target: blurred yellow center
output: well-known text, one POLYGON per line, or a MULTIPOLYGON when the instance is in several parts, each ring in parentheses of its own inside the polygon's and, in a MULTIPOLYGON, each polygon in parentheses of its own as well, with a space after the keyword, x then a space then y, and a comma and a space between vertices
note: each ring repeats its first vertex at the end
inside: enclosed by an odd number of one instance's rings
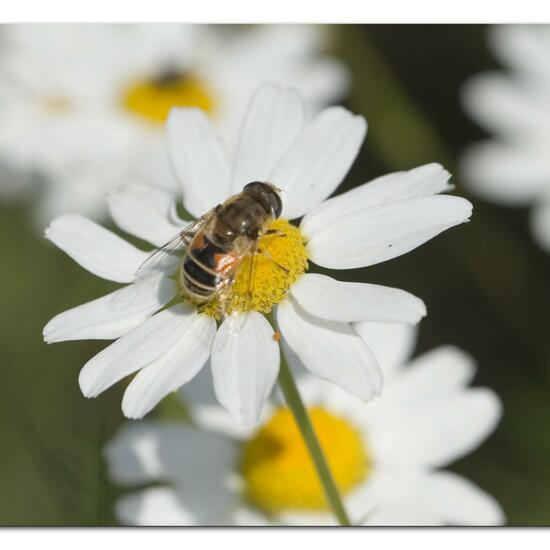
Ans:
POLYGON ((156 123, 164 123, 172 107, 197 107, 210 114, 214 107, 211 93, 205 85, 199 79, 188 73, 169 72, 156 79, 150 80, 141 80, 133 83, 123 92, 123 106, 132 112, 156 123))
MULTIPOLYGON (((313 463, 291 412, 285 408, 281 408, 245 445, 241 461, 241 469, 245 482, 245 496, 253 503, 269 513, 275 513, 287 510, 315 511, 329 509, 324 493, 313 463)), ((309 408, 310 417, 336 483, 341 494, 345 495, 368 476, 370 468, 369 456, 359 433, 347 420, 332 414, 320 407, 309 408)))
POLYGON ((51 114, 58 114, 62 113, 64 114, 71 109, 71 101, 67 98, 60 96, 48 96, 43 99, 42 104, 43 109, 47 112, 51 114))
POLYGON ((199 306, 199 310, 219 319, 222 313, 228 314, 238 311, 248 311, 252 310, 269 313, 274 305, 280 302, 285 296, 291 285, 306 271, 308 267, 306 241, 299 229, 283 219, 277 219, 270 224, 269 229, 278 231, 277 233, 263 235, 258 244, 259 252, 254 256, 245 257, 239 267, 229 296, 224 299, 222 304, 218 298, 199 306), (251 270, 251 262, 255 263, 251 270))

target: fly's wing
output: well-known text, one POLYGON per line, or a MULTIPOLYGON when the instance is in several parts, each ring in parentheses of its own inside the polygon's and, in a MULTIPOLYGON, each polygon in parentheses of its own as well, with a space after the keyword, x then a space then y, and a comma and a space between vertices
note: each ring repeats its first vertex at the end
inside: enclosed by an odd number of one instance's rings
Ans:
POLYGON ((162 272, 168 274, 173 274, 181 263, 187 252, 188 247, 193 238, 208 222, 214 213, 215 209, 213 209, 208 212, 182 229, 181 231, 160 248, 154 251, 141 265, 136 272, 136 278, 143 278, 154 273, 162 272))

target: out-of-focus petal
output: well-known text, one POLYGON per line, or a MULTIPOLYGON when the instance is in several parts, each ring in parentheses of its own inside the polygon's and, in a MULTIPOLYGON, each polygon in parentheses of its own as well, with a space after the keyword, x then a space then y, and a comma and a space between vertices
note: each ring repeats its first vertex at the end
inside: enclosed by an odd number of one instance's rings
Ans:
POLYGON ((394 323, 372 322, 368 321, 366 322, 353 323, 353 327, 360 336, 367 344, 375 356, 382 369, 384 376, 387 377, 389 373, 393 373, 405 365, 405 363, 411 356, 415 346, 417 338, 417 328, 409 324, 401 323, 394 323))
POLYGON ((466 152, 461 161, 461 169, 462 177, 466 186, 480 196, 504 205, 525 205, 538 197, 547 190, 550 179, 550 163, 545 156, 532 151, 492 141, 488 141, 473 146, 466 152))

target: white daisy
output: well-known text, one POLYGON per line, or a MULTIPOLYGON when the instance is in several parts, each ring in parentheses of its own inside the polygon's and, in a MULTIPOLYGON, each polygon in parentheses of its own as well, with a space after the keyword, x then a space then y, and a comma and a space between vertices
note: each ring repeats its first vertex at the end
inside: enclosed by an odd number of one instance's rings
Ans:
MULTIPOLYGON (((246 105, 246 100, 261 82, 268 81, 300 87, 316 112, 328 102, 340 98, 347 88, 348 74, 340 61, 320 55, 325 33, 317 26, 262 26, 240 31, 205 25, 159 24, 127 25, 73 24, 22 24, 2 27, 0 58, 0 156, 3 161, 25 171, 35 171, 49 178, 40 214, 47 221, 59 213, 76 212, 99 218, 105 213, 105 192, 118 187, 125 179, 155 174, 165 187, 172 181, 162 140, 164 123, 171 106, 198 107, 207 111, 223 135, 233 143, 246 105), (162 175, 158 174, 158 163, 162 165, 162 175), (152 155, 158 157, 151 167, 152 155)), ((3 178, 0 190, 12 193, 11 178, 3 178)))
POLYGON ((550 251, 550 161, 548 154, 550 143, 550 25, 501 25, 491 28, 489 44, 494 54, 506 66, 506 71, 485 73, 472 78, 463 89, 463 103, 469 114, 494 137, 470 148, 463 158, 461 167, 466 183, 472 191, 487 199, 503 205, 533 206, 531 217, 531 227, 533 235, 542 246, 550 251))
MULTIPOLYGON (((379 350, 386 379, 384 397, 368 405, 337 388, 308 375, 299 378, 298 383, 307 403, 313 423, 353 524, 382 525, 498 525, 504 522, 503 512, 495 500, 466 478, 441 468, 474 450, 493 432, 501 416, 500 400, 490 389, 468 387, 475 371, 472 359, 457 348, 444 346, 424 354, 404 365, 415 338, 410 327, 396 324, 364 323, 362 335, 379 350)), ((124 426, 107 446, 105 454, 111 480, 127 487, 148 484, 156 485, 130 492, 117 501, 116 514, 121 523, 144 525, 267 525, 272 524, 325 525, 334 523, 309 455, 289 410, 271 405, 265 411, 262 424, 256 430, 237 427, 220 407, 204 405, 191 408, 198 427, 174 422, 150 421, 124 426)))
MULTIPOLYGON (((258 257, 255 268, 252 301, 244 300, 248 270, 243 264, 231 293, 232 315, 217 327, 215 317, 219 317, 215 301, 198 307, 178 297, 179 303, 154 314, 179 294, 176 282, 162 274, 136 279, 136 271, 148 255, 81 215, 64 215, 51 222, 45 236, 94 275, 129 285, 109 295, 56 316, 43 329, 46 342, 92 338, 119 339, 89 361, 80 372, 79 383, 85 396, 94 397, 129 374, 139 371, 126 390, 122 405, 125 416, 138 419, 152 409, 162 398, 194 377, 210 356, 216 396, 238 421, 247 424, 257 422, 263 405, 274 384, 279 368, 278 335, 264 314, 273 313, 283 338, 310 371, 367 400, 382 392, 382 376, 375 358, 361 335, 361 322, 370 321, 417 323, 426 312, 424 302, 404 291, 372 284, 340 282, 326 275, 306 273, 309 261, 325 268, 348 269, 372 265, 408 252, 448 228, 468 220, 472 204, 461 198, 436 194, 448 189, 449 174, 437 163, 383 177, 326 201, 349 170, 365 136, 366 121, 340 107, 329 108, 306 124, 301 96, 294 91, 266 84, 253 96, 231 164, 206 115, 197 109, 175 109, 169 117, 168 136, 172 163, 181 184, 186 209, 197 217, 241 190, 246 183, 257 180, 272 182, 282 190, 283 215, 270 226, 284 231, 285 237, 265 235, 259 245, 272 258, 258 257), (244 319, 241 330, 231 330, 233 318, 244 319), (304 216, 299 227, 286 221, 304 216), (282 271, 272 260, 287 268, 282 271)), ((134 186, 111 196, 108 204, 117 226, 158 246, 186 225, 175 217, 173 200, 161 190, 134 186)))

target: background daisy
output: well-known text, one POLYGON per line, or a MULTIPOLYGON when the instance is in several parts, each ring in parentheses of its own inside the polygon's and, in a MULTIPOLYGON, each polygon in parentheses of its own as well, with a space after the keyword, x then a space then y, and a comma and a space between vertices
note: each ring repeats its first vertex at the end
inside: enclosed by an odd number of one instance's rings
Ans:
MULTIPOLYGON (((442 468, 471 452, 492 433, 499 421, 502 409, 498 397, 489 389, 468 387, 476 371, 472 359, 453 346, 443 346, 420 356, 406 364, 415 339, 412 327, 397 324, 363 323, 363 335, 379 353, 386 378, 386 388, 383 398, 366 405, 332 385, 305 374, 298 380, 317 432, 353 523, 373 525, 496 525, 504 523, 503 511, 494 499, 466 478, 442 468)), ((239 428, 219 406, 191 401, 191 412, 197 426, 205 431, 181 423, 149 422, 125 426, 107 446, 105 453, 112 481, 127 487, 155 483, 152 487, 130 492, 119 499, 116 505, 117 518, 124 524, 151 525, 235 525, 324 525, 333 523, 333 516, 328 510, 313 466, 289 411, 272 405, 265 411, 261 425, 254 430, 239 428)), ((188 405, 194 391, 186 393, 188 405)))
POLYGON ((502 25, 491 28, 488 34, 490 48, 506 70, 483 73, 470 79, 464 87, 462 95, 465 110, 493 137, 469 148, 462 160, 462 172, 469 189, 480 196, 506 206, 533 206, 530 222, 533 235, 544 249, 550 250, 550 160, 547 153, 550 145, 550 64, 547 57, 550 52, 550 25, 502 25))
MULTIPOLYGON (((486 200, 476 200, 473 221, 393 260, 329 276, 350 282, 366 282, 402 288, 425 300, 430 314, 423 319, 418 348, 420 353, 450 341, 473 355, 481 366, 475 384, 493 388, 502 400, 506 413, 496 433, 481 448, 452 465, 452 470, 473 481, 502 503, 509 525, 542 525, 550 523, 549 421, 548 328, 550 255, 534 241, 529 230, 528 209, 504 208, 486 200)), ((117 384, 96 399, 83 399, 77 381, 78 370, 108 343, 99 339, 45 346, 40 336, 45 323, 59 312, 115 292, 122 284, 86 274, 76 262, 36 235, 23 204, 0 202, 0 248, 2 252, 0 324, 0 402, 2 406, 0 465, 0 524, 5 525, 113 525, 116 521, 112 511, 119 490, 108 481, 101 450, 125 420, 119 409, 126 382, 117 384)), ((384 175, 436 162, 453 173, 454 194, 464 196, 463 180, 453 166, 466 146, 487 136, 465 113, 458 96, 463 82, 472 75, 503 68, 487 48, 487 25, 354 25, 330 26, 331 50, 349 68, 352 79, 345 106, 369 120, 368 145, 362 149, 338 194, 384 175)), ((179 413, 179 401, 173 394, 162 400, 148 418, 172 418, 179 413)), ((12 176, 2 171, 2 185, 18 187, 12 176)), ((211 392, 212 381, 208 365, 201 374, 211 392)), ((138 239, 119 233, 143 250, 150 248, 138 239)))
MULTIPOLYGON (((248 97, 257 85, 266 80, 300 87, 315 113, 325 103, 342 97, 348 85, 348 75, 342 63, 321 54, 326 34, 319 26, 262 26, 236 29, 212 26, 173 24, 116 25, 93 24, 4 25, 0 53, 0 158, 7 166, 47 178, 47 187, 42 190, 41 221, 49 221, 55 214, 77 212, 97 218, 105 217, 105 193, 130 179, 141 179, 170 188, 174 181, 167 163, 161 131, 172 106, 198 107, 207 112, 229 144, 233 143, 248 97)), ((10 195, 15 194, 13 178, 4 176, 0 182, 0 198, 3 186, 10 195)))
MULTIPOLYGON (((232 167, 205 113, 195 109, 174 109, 168 121, 168 139, 172 163, 182 188, 186 210, 199 217, 253 180, 270 181, 282 190, 282 218, 273 222, 287 237, 265 236, 259 245, 287 270, 283 272, 267 258, 256 264, 250 312, 238 308, 216 328, 216 310, 209 305, 198 308, 186 301, 154 314, 178 294, 171 270, 143 278, 135 274, 148 255, 83 216, 67 215, 55 219, 46 230, 46 237, 93 274, 130 286, 56 316, 43 328, 46 343, 88 338, 119 339, 90 360, 80 372, 79 381, 84 396, 95 397, 126 376, 139 371, 126 390, 122 407, 126 417, 141 418, 168 394, 194 378, 209 357, 217 398, 242 424, 255 424, 279 373, 279 349, 272 324, 264 317, 276 306, 274 317, 284 339, 309 370, 367 401, 382 392, 382 375, 375 357, 360 333, 361 321, 418 322, 426 313, 424 302, 403 290, 365 283, 344 283, 322 274, 305 273, 309 261, 328 269, 348 269, 377 264, 412 250, 443 231, 468 220, 472 206, 466 199, 438 194, 448 189, 449 174, 439 165, 432 164, 403 173, 390 174, 331 199, 325 200, 339 185, 353 162, 366 133, 366 121, 340 107, 328 108, 306 124, 302 99, 296 91, 265 84, 253 95, 243 126, 232 167), (231 331, 231 322, 241 315, 243 330, 231 331), (285 220, 304 216, 298 228, 285 220)), ((121 228, 158 246, 186 224, 175 218, 173 198, 158 189, 135 187, 112 196, 110 204, 114 220, 121 228)), ((246 266, 242 266, 244 286, 237 276, 231 293, 239 305, 239 292, 247 293, 246 266)))

